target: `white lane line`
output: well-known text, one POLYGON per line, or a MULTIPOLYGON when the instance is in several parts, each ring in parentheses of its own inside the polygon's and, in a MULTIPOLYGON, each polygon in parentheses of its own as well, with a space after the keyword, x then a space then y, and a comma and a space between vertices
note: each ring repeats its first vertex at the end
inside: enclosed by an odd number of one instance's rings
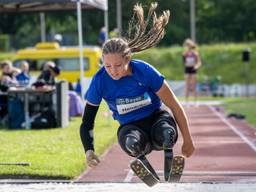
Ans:
POLYGON ((218 140, 210 140, 206 141, 208 140, 202 141, 194 141, 195 144, 231 144, 236 143, 234 144, 243 143, 245 142, 240 139, 238 140, 233 140, 227 141, 229 140, 224 141, 218 140))
MULTIPOLYGON (((246 171, 184 171, 182 175, 185 176, 255 176, 256 178, 256 172, 254 171, 244 172, 246 171)), ((162 176, 163 175, 163 171, 157 171, 157 174, 158 172, 159 176, 162 176)))
POLYGON ((190 107, 188 106, 195 106, 197 107, 202 106, 215 105, 219 105, 223 103, 222 101, 191 101, 185 102, 187 101, 181 101, 180 103, 186 107, 186 106, 190 107))
MULTIPOLYGON (((254 171, 219 171, 184 171, 182 175, 183 176, 234 176, 232 177, 237 176, 252 177, 256 177, 256 172, 254 171)), ((133 174, 132 170, 125 169, 125 171, 129 171, 126 178, 125 177, 124 182, 131 182, 132 178, 137 176, 133 174)), ((159 177, 163 177, 164 175, 164 171, 162 170, 156 170, 156 174, 157 173, 159 177)))
POLYGON ((216 115, 231 129, 239 136, 240 136, 241 139, 251 147, 254 152, 256 152, 256 147, 253 142, 252 142, 246 137, 234 126, 228 121, 227 120, 223 115, 215 110, 212 106, 208 106, 212 112, 216 115))
POLYGON ((134 175, 133 171, 130 169, 129 168, 128 173, 123 181, 124 182, 131 182, 132 179, 134 175))

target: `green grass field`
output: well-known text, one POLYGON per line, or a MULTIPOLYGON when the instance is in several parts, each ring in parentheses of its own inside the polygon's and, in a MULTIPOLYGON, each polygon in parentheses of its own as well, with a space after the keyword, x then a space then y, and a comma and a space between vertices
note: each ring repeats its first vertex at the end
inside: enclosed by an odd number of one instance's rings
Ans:
POLYGON ((246 120, 252 125, 255 127, 256 127, 256 106, 256 98, 235 98, 230 100, 229 100, 223 105, 225 108, 227 114, 230 113, 238 113, 242 114, 246 116, 246 120))
MULTIPOLYGON (((67 128, 63 128, 40 130, 14 130, 0 129, 0 163, 9 162, 9 163, 22 162, 27 162, 31 163, 31 166, 14 166, 0 165, 0 178, 36 178, 67 179, 71 179, 79 175, 86 168, 84 151, 80 140, 79 131, 81 120, 81 118, 74 118, 67 128)), ((100 109, 97 116, 95 128, 95 150, 97 154, 101 154, 112 144, 116 141, 116 133, 118 124, 112 120, 112 117, 106 117, 103 115, 105 111, 109 111, 104 103, 100 109)))

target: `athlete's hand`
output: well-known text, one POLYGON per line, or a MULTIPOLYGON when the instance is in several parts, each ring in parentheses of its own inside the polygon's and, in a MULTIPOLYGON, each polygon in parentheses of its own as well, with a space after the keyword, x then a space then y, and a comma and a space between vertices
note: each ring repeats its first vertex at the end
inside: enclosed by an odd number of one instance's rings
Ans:
POLYGON ((190 141, 184 141, 183 145, 182 146, 182 154, 187 157, 190 157, 191 156, 195 149, 194 145, 192 141, 193 140, 188 140, 190 141))
POLYGON ((100 162, 100 161, 96 155, 95 155, 94 151, 90 150, 89 150, 87 151, 86 152, 86 157, 87 163, 89 167, 93 167, 97 166, 100 162))
POLYGON ((193 66, 194 70, 198 70, 199 66, 198 65, 194 65, 196 66, 193 66))

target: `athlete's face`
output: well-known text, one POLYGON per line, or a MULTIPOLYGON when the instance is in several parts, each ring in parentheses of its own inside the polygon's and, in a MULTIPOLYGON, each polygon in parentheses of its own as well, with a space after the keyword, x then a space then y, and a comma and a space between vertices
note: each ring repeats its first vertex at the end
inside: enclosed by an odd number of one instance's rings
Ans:
POLYGON ((194 49, 194 45, 193 45, 190 43, 186 43, 185 46, 186 49, 189 50, 193 50, 194 49))
POLYGON ((112 79, 117 80, 118 80, 123 77, 131 74, 131 71, 129 65, 130 58, 128 57, 123 57, 121 54, 117 53, 111 54, 113 53, 109 54, 103 55, 104 66, 107 72, 111 77, 112 79))

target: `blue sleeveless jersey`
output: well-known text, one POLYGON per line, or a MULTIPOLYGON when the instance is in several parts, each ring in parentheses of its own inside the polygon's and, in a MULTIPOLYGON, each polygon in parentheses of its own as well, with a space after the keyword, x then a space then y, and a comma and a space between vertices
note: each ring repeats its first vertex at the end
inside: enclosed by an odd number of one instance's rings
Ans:
POLYGON ((161 104, 160 98, 155 93, 160 89, 163 84, 164 78, 154 67, 148 64, 143 61, 137 60, 131 60, 130 65, 132 69, 132 75, 126 76, 118 80, 114 80, 109 76, 104 67, 103 67, 95 74, 87 91, 85 95, 85 99, 90 103, 95 105, 99 105, 103 98, 107 103, 110 109, 113 113, 113 118, 118 121, 121 125, 135 121, 143 118, 148 116, 153 113, 156 109, 160 108, 161 104))

